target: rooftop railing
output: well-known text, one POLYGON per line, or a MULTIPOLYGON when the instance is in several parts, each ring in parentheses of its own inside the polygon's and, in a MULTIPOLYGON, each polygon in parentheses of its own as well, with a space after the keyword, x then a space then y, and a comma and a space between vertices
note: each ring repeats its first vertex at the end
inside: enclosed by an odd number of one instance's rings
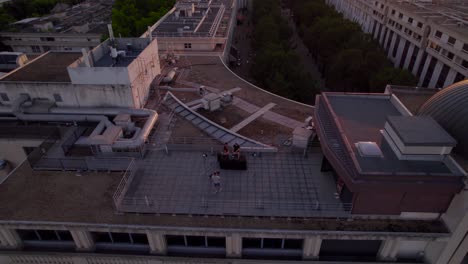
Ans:
POLYGON ((324 203, 317 201, 311 203, 301 202, 292 202, 282 201, 280 204, 275 201, 262 200, 252 201, 248 200, 222 199, 210 199, 202 196, 199 200, 175 199, 169 198, 155 200, 147 196, 142 197, 122 198, 115 198, 117 211, 140 213, 169 214, 221 216, 267 217, 347 217, 351 214, 352 207, 352 203, 324 203))

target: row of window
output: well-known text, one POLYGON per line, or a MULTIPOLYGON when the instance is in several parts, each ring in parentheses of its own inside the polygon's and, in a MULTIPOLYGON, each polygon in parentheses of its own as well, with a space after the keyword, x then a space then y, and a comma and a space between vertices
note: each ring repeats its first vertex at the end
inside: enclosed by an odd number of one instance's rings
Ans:
POLYGON ((415 32, 414 32, 410 29, 406 27, 404 27, 399 23, 393 20, 389 20, 389 25, 394 27, 396 29, 400 31, 403 29, 403 31, 406 35, 411 36, 416 40, 421 42, 422 36, 415 32))
MULTIPOLYGON (((413 24, 414 20, 412 17, 408 17, 407 22, 407 23, 412 24, 413 24)), ((423 27, 423 23, 418 21, 416 24, 416 25, 418 28, 422 28, 423 27)), ((398 18, 402 20, 404 16, 403 13, 399 12, 398 14, 398 18)), ((397 10, 393 9, 392 8, 391 15, 395 16, 396 15, 396 11, 397 10)))
MULTIPOLYGON (((451 52, 442 48, 441 46, 434 42, 430 42, 429 47, 430 48, 435 51, 439 53, 446 58, 451 61, 454 60, 455 56, 454 53, 451 52)), ((468 61, 460 58, 459 58, 454 62, 466 69, 468 69, 468 61)))
MULTIPOLYGON (((454 37, 450 36, 448 36, 447 44, 451 46, 454 46, 456 42, 456 39, 454 37)), ((434 35, 436 39, 441 39, 443 34, 441 31, 437 30, 434 35)), ((464 43, 462 47, 462 51, 468 53, 468 43, 464 43)))
MULTIPOLYGON (((246 258, 267 259, 302 259, 303 239, 263 238, 242 238, 242 256, 246 258)), ((226 257, 226 238, 221 236, 199 236, 177 235, 165 235, 167 245, 168 255, 181 256, 226 257)), ((319 254, 320 260, 334 260, 375 261, 379 250, 382 245, 382 240, 344 240, 324 239, 321 244, 319 254)), ((149 254, 149 245, 146 234, 114 232, 91 232, 92 237, 96 244, 96 249, 99 253, 108 251, 114 253, 119 252, 124 253, 149 254)), ((69 231, 63 230, 26 230, 18 229, 17 232, 27 248, 32 249, 63 250, 73 250, 73 240, 69 231)), ((399 260, 404 260, 412 262, 421 260, 419 251, 397 255, 399 260)))
MULTIPOLYGON (((168 247, 174 246, 183 247, 203 247, 226 248, 226 241, 225 237, 217 236, 199 236, 177 235, 166 235, 165 238, 168 247)), ((91 232, 91 236, 96 244, 102 243, 113 244, 132 244, 149 245, 146 233, 132 233, 110 232, 91 232)), ((302 249, 303 243, 303 239, 259 238, 243 238, 243 248, 272 249, 302 249)), ((17 232, 20 238, 24 241, 73 241, 73 239, 70 232, 66 230, 30 230, 18 229, 17 232)))

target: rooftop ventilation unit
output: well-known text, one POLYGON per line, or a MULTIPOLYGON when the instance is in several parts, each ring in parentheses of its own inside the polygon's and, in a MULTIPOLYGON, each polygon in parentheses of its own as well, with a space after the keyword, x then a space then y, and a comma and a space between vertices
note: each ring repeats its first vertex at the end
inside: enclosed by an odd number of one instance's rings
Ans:
POLYGON ((376 142, 359 142, 355 144, 357 148, 360 155, 360 156, 365 157, 383 157, 383 154, 380 148, 377 144, 376 142))
POLYGON ((456 146, 457 141, 442 128, 433 118, 426 116, 389 116, 382 132, 387 142, 400 160, 443 160, 445 156, 451 153, 452 148, 456 146))

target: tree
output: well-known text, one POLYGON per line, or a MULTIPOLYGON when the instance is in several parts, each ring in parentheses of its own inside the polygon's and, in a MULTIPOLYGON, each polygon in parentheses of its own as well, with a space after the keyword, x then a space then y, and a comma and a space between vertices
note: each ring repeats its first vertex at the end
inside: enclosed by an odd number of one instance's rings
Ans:
POLYGON ((148 26, 152 26, 156 22, 169 11, 175 3, 175 0, 137 0, 139 1, 131 0, 116 0, 112 12, 112 23, 114 31, 117 35, 119 34, 125 37, 138 37, 146 31, 148 26))
POLYGON ((408 86, 417 86, 417 79, 409 71, 391 67, 384 68, 375 75, 371 77, 370 83, 371 91, 376 92, 383 92, 388 84, 408 86))

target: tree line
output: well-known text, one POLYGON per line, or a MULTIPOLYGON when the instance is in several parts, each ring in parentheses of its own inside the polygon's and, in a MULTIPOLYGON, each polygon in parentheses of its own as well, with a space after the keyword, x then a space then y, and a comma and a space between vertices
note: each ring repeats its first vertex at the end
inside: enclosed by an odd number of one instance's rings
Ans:
POLYGON ((316 83, 309 74, 304 71, 299 58, 292 46, 290 39, 293 34, 287 23, 282 17, 280 4, 278 0, 255 0, 253 3, 253 33, 251 42, 251 46, 253 51, 252 65, 250 69, 250 73, 257 83, 272 92, 285 97, 302 102, 313 103, 315 95, 318 92, 316 83))
POLYGON ((148 26, 152 25, 168 12, 175 4, 175 0, 116 0, 112 12, 112 23, 115 34, 125 37, 138 37, 146 31, 148 26))
POLYGON ((287 3, 293 12, 295 22, 299 29, 299 34, 315 60, 326 82, 326 86, 333 91, 358 92, 382 92, 387 84, 410 85, 417 85, 417 80, 409 71, 392 67, 394 66, 387 58, 384 51, 370 35, 363 32, 358 24, 345 19, 334 8, 329 6, 322 0, 288 0, 287 3))
POLYGON ((84 0, 13 0, 3 4, 0 8, 0 31, 8 28, 9 24, 15 21, 20 20, 31 17, 38 17, 49 14, 52 9, 54 8, 57 3, 64 3, 72 5, 82 2, 84 0))

